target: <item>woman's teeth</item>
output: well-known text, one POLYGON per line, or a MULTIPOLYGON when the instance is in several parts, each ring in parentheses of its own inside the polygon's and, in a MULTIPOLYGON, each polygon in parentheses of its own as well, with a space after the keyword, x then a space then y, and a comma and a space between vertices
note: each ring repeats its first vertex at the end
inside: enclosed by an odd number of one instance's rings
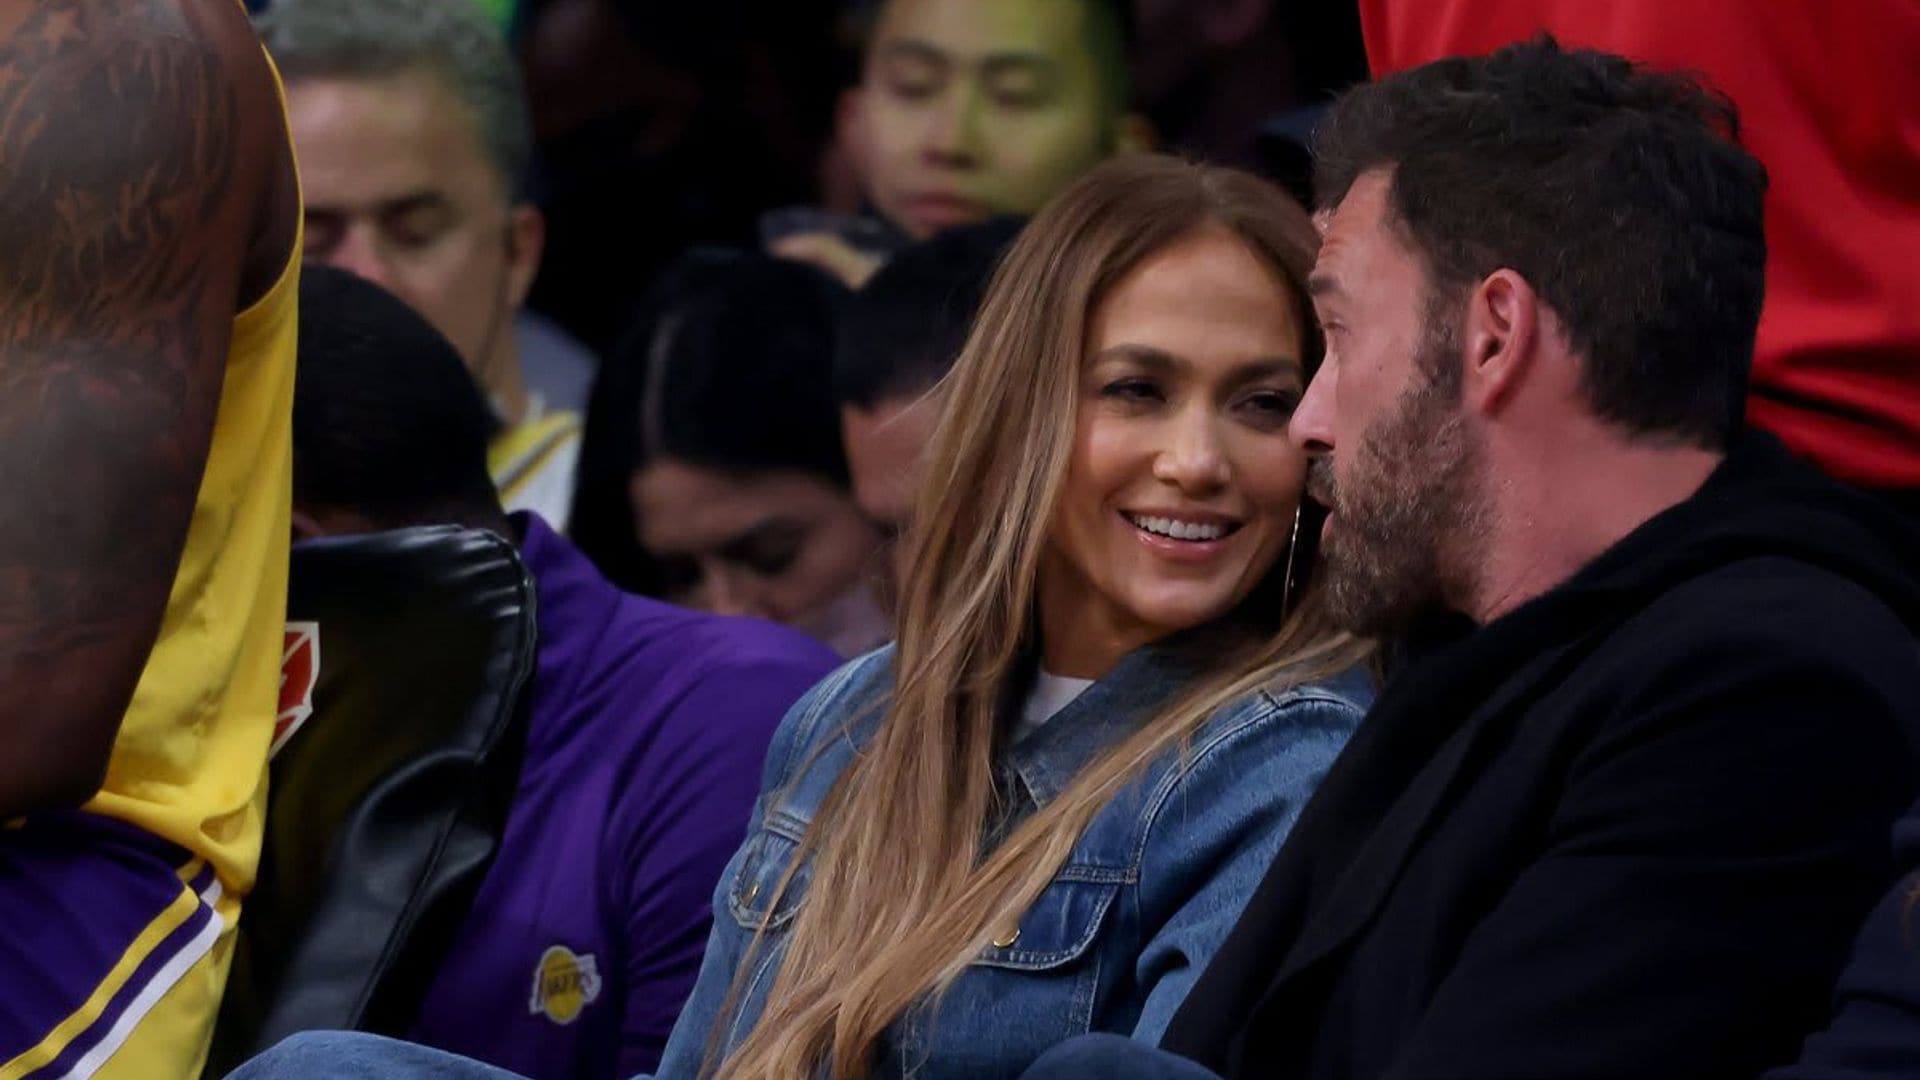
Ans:
POLYGON ((1144 531, 1171 538, 1189 541, 1210 541, 1225 537, 1231 530, 1227 524, 1186 522, 1164 517, 1139 516, 1128 514, 1127 518, 1131 524, 1144 531))

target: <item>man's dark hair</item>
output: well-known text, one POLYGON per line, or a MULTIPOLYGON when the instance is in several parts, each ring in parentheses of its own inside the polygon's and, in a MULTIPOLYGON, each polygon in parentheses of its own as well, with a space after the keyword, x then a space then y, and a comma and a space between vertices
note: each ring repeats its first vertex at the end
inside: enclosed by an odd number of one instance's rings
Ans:
POLYGON ((1393 222, 1427 264, 1438 301, 1504 267, 1521 274, 1563 321, 1572 345, 1585 356, 1584 385, 1596 415, 1631 431, 1721 449, 1742 422, 1754 338, 1763 296, 1765 170, 1738 142, 1738 119, 1733 104, 1689 76, 1654 72, 1604 52, 1565 49, 1543 35, 1479 58, 1447 58, 1359 87, 1341 98, 1316 136, 1316 187, 1322 206, 1336 205, 1363 171, 1391 169, 1389 204, 1393 222))
POLYGON ((498 530, 505 519, 487 468, 487 446, 501 425, 454 347, 403 301, 347 271, 309 262, 301 270, 297 371, 293 422, 294 498, 301 505, 350 510, 386 528, 449 522, 498 530))
POLYGON ((885 400, 921 395, 943 378, 959 355, 994 269, 1025 221, 1016 217, 1002 217, 950 230, 906 248, 889 260, 846 304, 832 372, 834 395, 840 405, 871 409, 885 400))

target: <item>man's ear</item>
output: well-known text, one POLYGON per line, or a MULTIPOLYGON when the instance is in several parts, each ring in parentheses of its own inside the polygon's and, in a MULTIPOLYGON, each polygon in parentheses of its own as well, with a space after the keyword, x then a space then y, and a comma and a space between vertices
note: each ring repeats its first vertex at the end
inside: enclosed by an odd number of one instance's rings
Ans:
POLYGON ((1498 412, 1519 390, 1533 370, 1540 340, 1540 299, 1526 279, 1511 269, 1502 268, 1484 278, 1471 292, 1462 329, 1463 397, 1469 407, 1484 413, 1498 412))
POLYGON ((519 203, 510 210, 506 241, 507 299, 511 309, 517 311, 524 303, 537 274, 544 251, 546 228, 542 212, 532 203, 519 203))

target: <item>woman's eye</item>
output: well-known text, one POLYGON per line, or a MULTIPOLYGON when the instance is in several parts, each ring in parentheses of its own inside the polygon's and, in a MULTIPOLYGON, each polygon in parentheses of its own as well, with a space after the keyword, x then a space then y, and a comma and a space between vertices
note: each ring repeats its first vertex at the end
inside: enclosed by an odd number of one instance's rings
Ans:
POLYGON ((1295 391, 1257 391, 1246 398, 1248 406, 1259 411, 1281 416, 1290 416, 1298 407, 1301 395, 1295 391))
POLYGON ((739 564, 758 577, 769 579, 778 577, 789 571, 797 561, 804 542, 804 537, 790 535, 765 538, 739 554, 739 564))
POLYGON ((1140 403, 1156 402, 1163 399, 1158 386, 1149 380, 1141 379, 1121 379, 1108 384, 1101 390, 1102 396, 1125 402, 1140 403))

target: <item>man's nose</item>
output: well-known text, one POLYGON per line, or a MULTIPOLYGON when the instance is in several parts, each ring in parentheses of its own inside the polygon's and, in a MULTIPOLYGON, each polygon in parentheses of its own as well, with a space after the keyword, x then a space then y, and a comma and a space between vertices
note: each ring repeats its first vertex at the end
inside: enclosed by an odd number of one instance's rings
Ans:
POLYGON ((1288 426, 1288 435, 1293 443, 1311 456, 1331 454, 1335 450, 1334 423, 1338 390, 1337 369, 1330 363, 1323 366, 1311 381, 1288 426))

